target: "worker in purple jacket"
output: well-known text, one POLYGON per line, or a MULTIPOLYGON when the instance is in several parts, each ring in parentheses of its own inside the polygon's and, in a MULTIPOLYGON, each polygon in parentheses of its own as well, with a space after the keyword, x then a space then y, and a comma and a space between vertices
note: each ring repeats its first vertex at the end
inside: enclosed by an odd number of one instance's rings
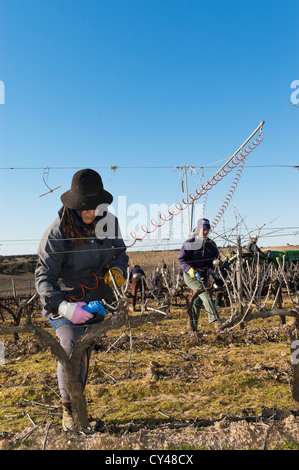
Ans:
MULTIPOLYGON (((184 282, 194 293, 203 287, 208 287, 209 270, 213 268, 213 262, 219 259, 219 252, 215 242, 208 238, 210 227, 209 219, 202 218, 197 222, 197 226, 193 233, 192 237, 185 241, 179 253, 178 262, 183 272, 184 282)), ((209 323, 215 322, 220 320, 219 316, 211 295, 209 291, 205 291, 197 296, 193 304, 192 320, 188 327, 195 331, 197 331, 199 315, 202 307, 208 313, 208 319, 209 323)))

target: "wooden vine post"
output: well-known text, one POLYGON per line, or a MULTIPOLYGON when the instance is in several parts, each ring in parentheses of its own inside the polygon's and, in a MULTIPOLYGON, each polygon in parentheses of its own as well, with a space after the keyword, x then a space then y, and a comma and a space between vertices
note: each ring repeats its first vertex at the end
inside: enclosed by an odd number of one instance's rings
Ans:
MULTIPOLYGON (((243 313, 243 292, 242 271, 242 254, 241 239, 239 235, 237 238, 237 261, 236 268, 237 286, 238 294, 239 310, 239 314, 242 315, 243 313)), ((245 328, 244 327, 243 321, 240 325, 241 328, 245 328)))

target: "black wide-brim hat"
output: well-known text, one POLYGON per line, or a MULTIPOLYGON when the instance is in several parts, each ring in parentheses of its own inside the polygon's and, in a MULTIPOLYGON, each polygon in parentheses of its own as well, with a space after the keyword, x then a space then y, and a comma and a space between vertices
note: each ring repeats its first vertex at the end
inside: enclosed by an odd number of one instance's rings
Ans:
POLYGON ((95 210, 99 204, 111 204, 113 200, 113 196, 108 191, 104 190, 103 183, 100 175, 95 171, 91 169, 83 169, 75 173, 72 179, 71 189, 61 195, 61 201, 67 208, 81 211, 86 210, 95 210))

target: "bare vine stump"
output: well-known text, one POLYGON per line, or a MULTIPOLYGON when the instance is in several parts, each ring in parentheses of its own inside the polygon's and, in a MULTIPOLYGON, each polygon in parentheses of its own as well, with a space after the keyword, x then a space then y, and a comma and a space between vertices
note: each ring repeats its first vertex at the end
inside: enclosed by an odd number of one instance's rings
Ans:
POLYGON ((87 429, 89 427, 89 423, 87 411, 86 402, 84 394, 84 390, 82 384, 80 383, 80 379, 76 369, 68 367, 66 371, 66 384, 69 395, 70 396, 72 411, 73 418, 76 431, 87 429))

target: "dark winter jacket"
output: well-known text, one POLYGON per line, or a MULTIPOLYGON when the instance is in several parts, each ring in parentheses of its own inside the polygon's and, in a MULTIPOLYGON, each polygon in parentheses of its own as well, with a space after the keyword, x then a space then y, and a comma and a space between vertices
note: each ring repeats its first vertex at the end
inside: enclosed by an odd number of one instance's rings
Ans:
POLYGON ((263 253, 262 251, 254 242, 250 241, 246 247, 246 250, 252 253, 252 254, 263 253))
MULTIPOLYGON (((43 308, 42 315, 48 318, 51 313, 57 313, 59 305, 63 300, 72 301, 69 296, 80 301, 87 295, 89 300, 100 300, 106 297, 108 287, 104 282, 103 278, 108 269, 119 266, 126 278, 127 273, 128 259, 124 242, 120 235, 116 238, 100 238, 89 236, 78 246, 71 247, 61 231, 60 217, 58 217, 47 230, 44 235, 38 249, 39 261, 36 268, 35 275, 36 288, 41 300, 43 308)), ((118 222, 116 217, 115 225, 118 229, 118 222)), ((119 234, 119 230, 116 230, 115 234, 119 234)))
POLYGON ((137 275, 137 277, 141 278, 142 276, 146 277, 146 276, 143 270, 138 266, 139 267, 134 267, 131 271, 129 277, 129 281, 131 282, 133 276, 136 275, 137 275))
POLYGON ((219 252, 215 242, 208 238, 204 239, 198 237, 194 237, 185 241, 179 253, 178 262, 183 272, 187 274, 191 267, 198 271, 205 270, 213 267, 213 260, 218 259, 219 257, 219 252))
POLYGON ((160 287, 162 283, 162 275, 159 271, 159 273, 156 273, 154 277, 151 281, 151 284, 150 282, 151 289, 154 289, 156 287, 160 287))

